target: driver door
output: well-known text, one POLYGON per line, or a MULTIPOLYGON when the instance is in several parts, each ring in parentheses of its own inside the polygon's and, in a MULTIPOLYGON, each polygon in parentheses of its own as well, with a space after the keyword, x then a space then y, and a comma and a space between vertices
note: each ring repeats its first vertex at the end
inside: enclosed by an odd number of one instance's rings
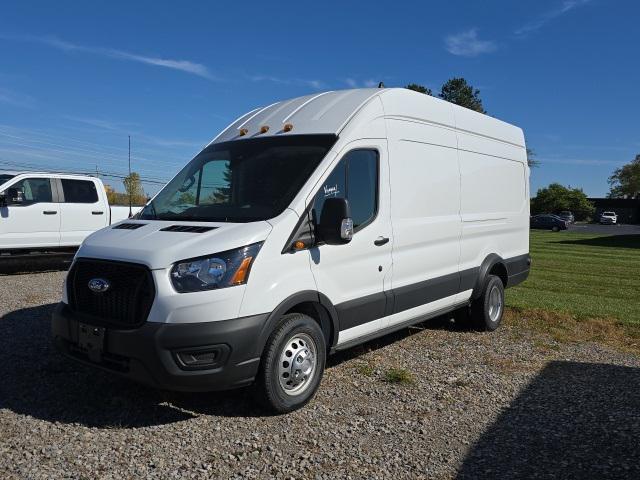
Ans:
POLYGON ((24 201, 20 203, 11 203, 10 198, 7 205, 0 208, 0 248, 7 249, 30 248, 58 248, 60 243, 60 204, 55 201, 54 188, 50 179, 34 177, 20 180, 6 187, 5 192, 10 188, 22 189, 24 201))
POLYGON ((383 328, 383 317, 389 314, 392 306, 385 293, 391 290, 392 263, 391 259, 392 237, 389 203, 389 185, 384 179, 388 177, 387 149, 385 140, 363 140, 350 143, 337 158, 328 176, 322 180, 313 198, 312 213, 315 219, 319 219, 325 199, 333 197, 348 199, 354 224, 354 236, 348 244, 334 245, 320 244, 310 250, 312 270, 318 291, 328 297, 338 312, 340 333, 338 339, 339 345, 383 328))

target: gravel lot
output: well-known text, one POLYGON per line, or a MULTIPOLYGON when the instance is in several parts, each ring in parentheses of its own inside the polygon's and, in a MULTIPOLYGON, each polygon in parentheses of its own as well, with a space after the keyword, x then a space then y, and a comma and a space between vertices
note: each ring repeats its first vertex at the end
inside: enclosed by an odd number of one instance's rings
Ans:
POLYGON ((286 416, 267 416, 251 402, 251 390, 209 394, 181 394, 152 390, 66 360, 50 348, 49 316, 60 295, 63 271, 0 276, 0 478, 392 478, 640 478, 640 359, 593 344, 562 345, 517 327, 505 327, 490 335, 457 330, 444 318, 330 358, 330 363, 317 398, 302 410, 286 416), (405 368, 413 374, 413 382, 391 383, 386 380, 389 368, 405 368))

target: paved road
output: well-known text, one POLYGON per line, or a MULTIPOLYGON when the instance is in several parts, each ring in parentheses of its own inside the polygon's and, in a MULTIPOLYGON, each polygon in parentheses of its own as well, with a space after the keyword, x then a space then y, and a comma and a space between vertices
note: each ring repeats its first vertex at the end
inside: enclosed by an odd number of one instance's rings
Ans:
POLYGON ((569 231, 573 231, 583 233, 605 234, 616 235, 621 235, 640 234, 640 225, 611 225, 589 224, 574 224, 569 227, 569 231))

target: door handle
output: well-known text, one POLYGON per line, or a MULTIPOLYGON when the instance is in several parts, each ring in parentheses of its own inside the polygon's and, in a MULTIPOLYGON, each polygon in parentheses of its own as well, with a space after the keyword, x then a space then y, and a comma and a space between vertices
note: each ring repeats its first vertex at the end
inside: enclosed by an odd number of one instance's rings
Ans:
POLYGON ((92 211, 92 215, 102 215, 105 213, 102 211, 92 211))
POLYGON ((43 214, 46 215, 56 215, 57 213, 57 211, 43 211, 43 214))
POLYGON ((379 246, 385 245, 385 244, 389 242, 389 238, 381 236, 374 241, 374 245, 379 246))

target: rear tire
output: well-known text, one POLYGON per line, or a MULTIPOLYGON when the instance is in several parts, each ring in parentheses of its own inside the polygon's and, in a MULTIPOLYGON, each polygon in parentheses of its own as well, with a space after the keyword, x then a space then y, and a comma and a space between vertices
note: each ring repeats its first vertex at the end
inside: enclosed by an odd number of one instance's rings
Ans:
POLYGON ((311 400, 318 388, 324 371, 326 356, 326 342, 320 326, 312 317, 298 313, 292 313, 283 316, 279 324, 270 336, 265 347, 256 384, 261 400, 268 409, 276 413, 287 413, 302 407, 311 400))
POLYGON ((501 279, 494 275, 488 275, 486 282, 480 297, 473 301, 471 307, 471 321, 475 329, 481 331, 493 331, 497 329, 501 322, 504 310, 504 286, 501 279))

